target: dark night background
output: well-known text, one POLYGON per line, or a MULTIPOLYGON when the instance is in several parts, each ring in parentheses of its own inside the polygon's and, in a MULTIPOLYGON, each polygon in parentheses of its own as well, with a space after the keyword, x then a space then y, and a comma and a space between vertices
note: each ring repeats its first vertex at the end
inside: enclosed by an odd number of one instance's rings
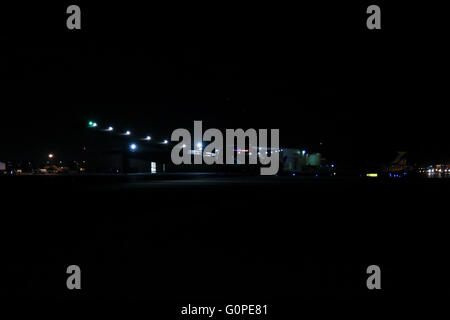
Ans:
MULTIPOLYGON (((369 163, 389 163, 397 151, 409 151, 409 161, 438 163, 449 159, 448 110, 448 35, 440 4, 385 1, 281 2, 246 4, 236 2, 148 4, 75 1, 56 4, 1 4, 0 71, 0 160, 46 159, 50 152, 67 157, 94 138, 86 126, 88 120, 164 140, 178 127, 192 128, 194 120, 202 120, 205 128, 280 128, 281 147, 318 147, 323 154, 341 166, 363 166, 369 163), (382 8, 382 30, 366 30, 366 6, 376 3, 382 8), (81 6, 82 31, 68 31, 65 10, 73 2, 81 6)), ((209 300, 230 303, 268 303, 280 320, 301 314, 309 299, 319 297, 322 304, 315 312, 336 311, 324 302, 343 300, 353 306, 368 302, 370 314, 382 299, 391 298, 398 306, 399 296, 408 298, 407 311, 423 302, 422 296, 448 296, 448 226, 445 208, 450 188, 447 179, 376 179, 340 176, 333 177, 226 177, 182 176, 148 175, 137 181, 134 176, 108 177, 59 175, 3 175, 0 180, 0 239, 2 257, 0 295, 25 297, 88 298, 144 298, 170 301, 170 309, 159 303, 147 304, 175 316, 177 302, 206 304, 209 300), (372 264, 379 264, 383 271, 381 292, 367 290, 365 269, 372 264), (65 269, 72 264, 81 265, 83 290, 67 291, 65 269)), ((146 315, 154 315, 148 306, 146 315)))
POLYGON ((52 150, 78 150, 89 137, 84 127, 89 119, 161 138, 170 138, 171 131, 179 127, 193 128, 193 120, 204 120, 204 128, 280 128, 281 146, 317 146, 322 141, 324 155, 343 164, 361 164, 367 161, 390 161, 396 151, 408 151, 413 160, 439 160, 448 158, 446 95, 447 50, 437 13, 440 8, 382 3, 382 30, 368 31, 365 25, 367 4, 327 3, 228 4, 166 5, 109 4, 94 6, 85 2, 77 2, 82 7, 82 31, 68 31, 65 26, 67 4, 19 6, 4 11, 5 36, 1 53, 2 74, 1 157, 8 159, 32 159, 52 150))

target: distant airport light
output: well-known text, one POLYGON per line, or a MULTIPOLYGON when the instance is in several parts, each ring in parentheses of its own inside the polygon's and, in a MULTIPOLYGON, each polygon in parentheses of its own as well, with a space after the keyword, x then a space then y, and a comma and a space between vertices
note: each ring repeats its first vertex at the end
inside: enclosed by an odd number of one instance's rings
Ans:
POLYGON ((97 127, 98 125, 96 122, 90 121, 88 123, 89 128, 90 127, 97 127))
POLYGON ((152 139, 150 138, 152 137, 148 136, 144 139, 148 141, 152 139))
POLYGON ((164 140, 163 143, 164 144, 168 144, 168 140, 164 140))
POLYGON ((378 177, 378 174, 376 173, 367 173, 366 176, 369 177, 378 177))
POLYGON ((126 135, 131 135, 131 132, 130 131, 126 131, 125 134, 126 135))
POLYGON ((54 154, 51 154, 51 153, 47 156, 51 159, 54 158, 54 154))
POLYGON ((131 145, 130 143, 130 148, 133 152, 134 151, 137 149, 137 145, 133 143, 131 145))
POLYGON ((107 131, 113 131, 114 129, 114 128, 110 126, 111 127, 108 127, 107 131))

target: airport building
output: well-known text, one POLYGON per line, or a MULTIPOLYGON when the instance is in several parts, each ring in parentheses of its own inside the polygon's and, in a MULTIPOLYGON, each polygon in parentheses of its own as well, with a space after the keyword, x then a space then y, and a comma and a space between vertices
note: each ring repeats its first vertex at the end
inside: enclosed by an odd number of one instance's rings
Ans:
POLYGON ((106 149, 93 151, 87 151, 84 156, 84 160, 80 165, 80 171, 91 173, 160 173, 166 171, 166 165, 170 159, 170 154, 166 149, 168 148, 161 148, 135 143, 131 143, 127 147, 106 149))
POLYGON ((283 172, 290 173, 301 173, 313 171, 317 171, 319 169, 324 165, 325 160, 320 153, 309 153, 305 150, 292 148, 282 148, 280 154, 280 168, 283 172))

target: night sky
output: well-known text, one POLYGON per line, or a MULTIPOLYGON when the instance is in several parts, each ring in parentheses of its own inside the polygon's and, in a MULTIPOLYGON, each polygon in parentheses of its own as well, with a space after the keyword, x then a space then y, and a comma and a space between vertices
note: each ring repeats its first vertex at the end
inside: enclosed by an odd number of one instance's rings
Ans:
POLYGON ((82 10, 82 31, 68 31, 65 26, 67 4, 23 6, 9 9, 1 32, 5 35, 0 56, 2 78, 0 128, 0 160, 40 157, 50 150, 67 150, 79 148, 90 139, 86 124, 90 120, 158 138, 169 138, 172 131, 179 127, 192 128, 194 120, 203 120, 204 128, 279 128, 282 147, 318 146, 322 142, 324 155, 342 162, 363 162, 369 159, 388 160, 396 150, 408 151, 418 159, 439 160, 448 158, 448 50, 439 20, 422 8, 379 3, 382 9, 382 30, 368 31, 365 25, 367 3, 356 4, 324 3, 313 5, 284 3, 255 4, 251 6, 226 3, 179 6, 175 4, 144 7, 128 3, 98 6, 78 1, 82 10))

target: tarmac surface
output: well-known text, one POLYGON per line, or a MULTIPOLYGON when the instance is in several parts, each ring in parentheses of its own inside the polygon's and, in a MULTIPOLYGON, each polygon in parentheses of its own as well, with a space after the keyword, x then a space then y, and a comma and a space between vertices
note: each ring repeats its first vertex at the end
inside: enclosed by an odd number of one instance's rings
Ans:
POLYGON ((228 177, 209 175, 174 175, 154 177, 126 176, 77 177, 57 176, 0 177, 2 200, 1 226, 4 279, 0 295, 22 297, 93 298, 139 298, 167 301, 267 301, 272 302, 314 297, 330 297, 334 299, 363 298, 375 295, 392 298, 399 296, 416 297, 419 291, 436 294, 445 287, 446 257, 448 238, 446 219, 450 182, 445 179, 395 179, 387 180, 334 177, 228 177), (366 267, 373 264, 379 265, 383 271, 383 294, 368 292, 366 285, 366 267), (72 264, 78 264, 83 272, 83 289, 77 294, 66 289, 66 267, 72 264))

